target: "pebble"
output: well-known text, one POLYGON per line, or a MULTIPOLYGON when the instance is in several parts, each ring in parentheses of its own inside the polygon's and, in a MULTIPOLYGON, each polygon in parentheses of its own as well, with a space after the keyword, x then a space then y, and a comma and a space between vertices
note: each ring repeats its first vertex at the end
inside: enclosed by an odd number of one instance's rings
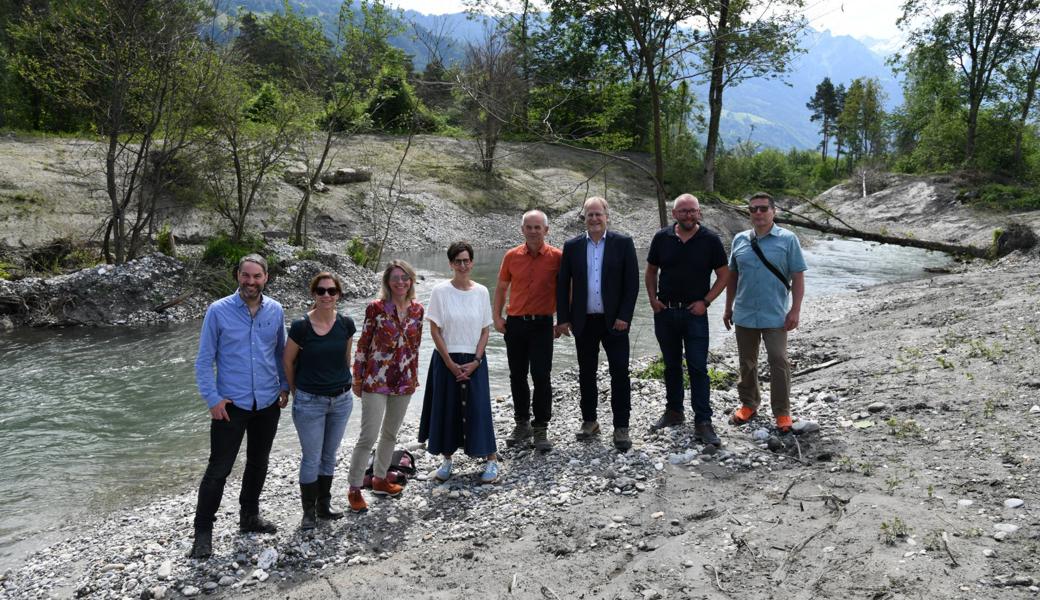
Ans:
POLYGON ((166 596, 167 592, 167 588, 164 586, 156 586, 149 589, 149 591, 153 600, 164 600, 166 596))
POLYGON ((996 553, 993 549, 989 548, 986 548, 982 550, 982 552, 983 556, 989 558, 993 557, 997 554, 996 553))
POLYGON ((273 548, 266 548, 261 553, 257 561, 257 565, 260 570, 270 570, 276 563, 278 559, 278 552, 273 548))
POLYGON ((1009 498, 1004 501, 1004 506, 1009 509, 1014 509, 1022 507, 1024 504, 1024 500, 1017 498, 1009 498))
POLYGON ((1009 534, 1015 533, 1019 528, 1019 526, 1014 524, 1008 523, 999 523, 994 525, 994 529, 999 532, 1003 532, 1009 534))
POLYGON ((644 600, 658 600, 663 597, 660 592, 651 588, 652 589, 647 589, 642 592, 642 596, 644 600))
POLYGON ((237 580, 233 577, 228 575, 224 575, 219 579, 218 584, 220 586, 229 586, 234 584, 237 580))
POLYGON ((663 517, 665 513, 661 511, 659 511, 652 514, 651 513, 651 518, 655 519, 659 519, 663 517))
POLYGON ((625 518, 624 516, 620 515, 613 515, 611 520, 615 523, 624 523, 626 519, 625 518))
POLYGON ((806 434, 820 431, 820 427, 817 422, 809 420, 800 420, 793 423, 792 429, 795 434, 806 434))
POLYGON ((126 565, 119 563, 110 563, 102 567, 101 572, 118 571, 122 571, 126 569, 126 565))
POLYGON ((164 580, 169 579, 172 573, 172 563, 170 560, 166 560, 161 564, 159 568, 156 572, 156 577, 160 580, 164 580))
POLYGON ((386 519, 387 524, 395 524, 399 523, 399 519, 395 516, 391 516, 386 519))
POLYGON ((181 594, 187 597, 191 597, 199 594, 201 590, 197 587, 188 585, 181 589, 181 594))
POLYGON ((203 590, 207 592, 212 592, 218 588, 218 582, 208 581, 203 586, 203 590))
POLYGON ((885 411, 889 409, 889 405, 881 401, 877 401, 870 404, 866 407, 869 413, 877 413, 885 411))
POLYGON ((974 501, 969 499, 959 499, 957 502, 958 506, 964 508, 972 506, 974 503, 974 501))
POLYGON ((831 392, 820 392, 816 397, 816 401, 821 402, 834 402, 838 399, 836 395, 831 392))
POLYGON ((1029 410, 1030 415, 1031 414, 1040 414, 1040 405, 1033 405, 1029 410))
POLYGON ((766 441, 769 437, 769 431, 763 428, 760 428, 755 430, 752 434, 752 438, 757 441, 766 441))
POLYGON ((266 581, 270 575, 263 569, 258 568, 251 574, 251 578, 255 579, 261 582, 266 581))

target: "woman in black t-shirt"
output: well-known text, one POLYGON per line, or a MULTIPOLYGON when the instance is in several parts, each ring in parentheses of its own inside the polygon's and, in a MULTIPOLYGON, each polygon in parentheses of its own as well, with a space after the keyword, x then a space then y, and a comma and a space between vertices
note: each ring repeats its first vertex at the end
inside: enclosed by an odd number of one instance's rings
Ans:
POLYGON ((303 511, 301 530, 313 529, 317 523, 316 519, 340 519, 344 513, 331 510, 331 489, 337 452, 352 409, 351 344, 356 328, 352 319, 337 313, 337 303, 342 293, 342 286, 336 275, 322 271, 309 284, 315 307, 291 325, 284 354, 284 368, 293 397, 292 416, 299 437, 302 453, 299 479, 303 511))

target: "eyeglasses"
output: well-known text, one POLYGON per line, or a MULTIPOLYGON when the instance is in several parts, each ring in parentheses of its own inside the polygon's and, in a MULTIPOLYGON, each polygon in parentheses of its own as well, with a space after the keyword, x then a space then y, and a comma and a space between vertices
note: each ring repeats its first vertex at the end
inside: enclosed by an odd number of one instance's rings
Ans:
POLYGON ((392 276, 387 280, 391 283, 406 283, 411 281, 411 277, 407 276, 392 276))
POLYGON ((317 296, 321 296, 325 295, 334 296, 339 294, 339 290, 335 287, 331 287, 327 288, 326 287, 316 286, 314 289, 314 294, 317 296))
POLYGON ((454 265, 458 266, 462 266, 470 264, 474 261, 469 258, 458 258, 451 261, 454 265))
POLYGON ((772 209, 769 205, 760 205, 758 206, 748 206, 748 212, 753 213, 759 212, 760 213, 765 213, 772 209))
POLYGON ((692 208, 688 209, 674 209, 675 214, 680 214, 691 215, 696 213, 700 211, 700 208, 692 208))

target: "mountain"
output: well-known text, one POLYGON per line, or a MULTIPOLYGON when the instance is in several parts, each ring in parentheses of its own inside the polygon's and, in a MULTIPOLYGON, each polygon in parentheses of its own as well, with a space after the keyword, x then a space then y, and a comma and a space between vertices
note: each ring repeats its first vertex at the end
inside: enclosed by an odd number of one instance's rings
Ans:
MULTIPOLYGON (((848 84, 857 77, 876 77, 886 95, 886 109, 890 110, 902 103, 902 93, 899 82, 885 63, 885 54, 872 48, 887 49, 892 47, 890 41, 871 39, 863 41, 847 36, 809 30, 801 36, 800 45, 806 51, 795 59, 789 72, 783 79, 757 78, 726 90, 724 96, 724 112, 720 128, 723 144, 732 145, 749 138, 757 144, 779 148, 813 149, 819 144, 818 124, 809 121, 810 111, 805 106, 824 77, 830 77, 834 84, 848 84)), ((420 72, 431 58, 427 46, 418 39, 439 40, 439 52, 446 63, 461 61, 466 44, 481 41, 489 19, 474 18, 466 13, 430 15, 414 11, 403 11, 402 17, 407 29, 390 41, 412 57, 415 70, 420 72)), ((337 0, 296 0, 291 3, 306 15, 321 18, 330 29, 334 26, 341 2, 337 0)), ((239 0, 238 6, 260 13, 282 10, 282 0, 239 0)), ((705 83, 693 87, 706 110, 707 87, 705 83)))

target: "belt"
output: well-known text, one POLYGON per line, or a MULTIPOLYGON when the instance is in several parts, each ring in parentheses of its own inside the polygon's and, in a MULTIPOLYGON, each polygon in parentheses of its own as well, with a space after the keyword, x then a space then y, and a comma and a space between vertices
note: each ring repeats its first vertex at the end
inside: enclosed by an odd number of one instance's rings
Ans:
POLYGON ((690 302, 666 301, 662 301, 666 308, 673 309, 685 309, 689 306, 690 302))
POLYGON ((541 321, 546 320, 551 321, 553 317, 550 315, 511 315, 507 318, 514 319, 518 319, 524 321, 541 321))
POLYGON ((332 391, 328 393, 313 393, 314 396, 327 397, 334 398, 339 396, 347 392, 352 390, 352 386, 349 385, 332 391))

